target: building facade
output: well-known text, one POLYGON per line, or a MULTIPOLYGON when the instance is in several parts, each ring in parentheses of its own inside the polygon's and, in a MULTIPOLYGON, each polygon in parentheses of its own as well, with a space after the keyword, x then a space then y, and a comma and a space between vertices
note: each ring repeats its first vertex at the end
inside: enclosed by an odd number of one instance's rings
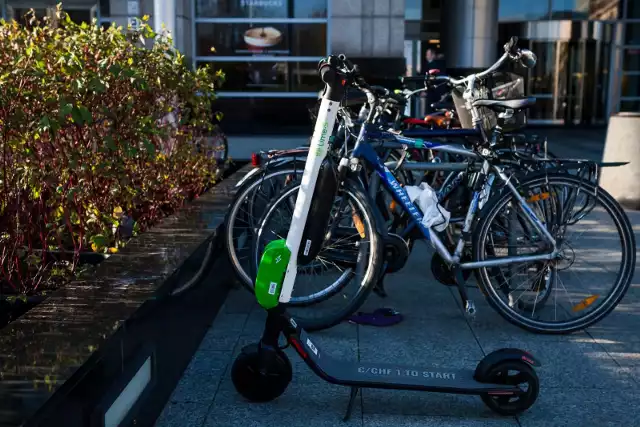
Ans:
MULTIPOLYGON (((418 75, 426 70, 425 52, 430 47, 449 72, 459 74, 488 66, 498 57, 501 45, 513 34, 520 38, 520 45, 531 49, 538 57, 538 64, 532 71, 520 70, 526 77, 527 92, 540 99, 530 115, 532 122, 559 125, 603 124, 611 114, 621 111, 640 111, 640 1, 636 0, 405 0, 67 0, 62 3, 74 20, 90 22, 94 17, 102 25, 135 23, 135 16, 149 15, 153 26, 163 25, 174 34, 175 46, 184 53, 195 67, 208 64, 225 72, 226 78, 218 104, 231 131, 266 132, 286 126, 308 127, 308 112, 321 86, 315 70, 318 60, 330 53, 344 53, 355 60, 372 81, 384 84, 395 84, 399 75, 418 75)), ((31 7, 40 15, 51 14, 58 0, 0 0, 3 17, 19 19, 31 7)))

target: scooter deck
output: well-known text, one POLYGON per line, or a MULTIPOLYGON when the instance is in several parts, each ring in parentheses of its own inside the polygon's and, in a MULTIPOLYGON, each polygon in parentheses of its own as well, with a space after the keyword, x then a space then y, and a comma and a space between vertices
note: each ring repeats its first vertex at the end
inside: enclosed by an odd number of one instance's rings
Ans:
POLYGON ((392 364, 353 362, 334 359, 329 354, 322 352, 304 330, 299 330, 299 337, 289 336, 290 341, 296 350, 311 369, 322 378, 331 383, 361 388, 377 388, 445 392, 459 394, 514 394, 521 391, 518 387, 510 385, 491 384, 478 382, 474 378, 474 372, 470 370, 453 370, 440 368, 418 367, 392 364))

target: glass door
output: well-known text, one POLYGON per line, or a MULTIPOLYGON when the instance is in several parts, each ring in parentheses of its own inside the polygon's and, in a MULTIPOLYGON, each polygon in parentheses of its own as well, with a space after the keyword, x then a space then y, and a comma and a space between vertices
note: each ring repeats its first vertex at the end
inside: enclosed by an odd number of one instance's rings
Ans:
POLYGON ((537 56, 537 65, 528 71, 527 88, 527 93, 537 98, 536 103, 531 110, 529 115, 531 123, 550 124, 564 124, 565 112, 565 105, 562 100, 566 92, 566 62, 567 50, 563 42, 551 41, 529 41, 529 47, 537 56))
POLYGON ((569 42, 562 42, 566 45, 567 57, 567 64, 568 70, 567 75, 566 90, 562 97, 565 110, 565 124, 570 124, 577 125, 583 122, 583 112, 585 88, 589 74, 586 65, 586 41, 571 41, 569 42))
POLYGON ((592 40, 564 41, 530 41, 530 49, 537 55, 538 61, 537 66, 529 71, 527 92, 538 99, 531 111, 530 118, 531 123, 573 125, 598 123, 603 120, 606 113, 607 92, 606 65, 609 50, 607 44, 592 40))
POLYGON ((563 104, 565 108, 565 124, 571 124, 575 125, 596 123, 604 118, 603 116, 607 100, 606 95, 606 88, 602 78, 603 70, 600 65, 603 48, 598 41, 590 40, 581 40, 577 41, 563 42, 566 46, 567 54, 566 92, 561 94, 563 104))

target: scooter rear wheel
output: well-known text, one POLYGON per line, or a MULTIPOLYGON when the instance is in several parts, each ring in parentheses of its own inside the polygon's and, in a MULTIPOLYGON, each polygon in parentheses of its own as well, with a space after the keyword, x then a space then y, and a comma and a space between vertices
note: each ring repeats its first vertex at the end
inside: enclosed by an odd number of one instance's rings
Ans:
POLYGON ((252 344, 243 348, 233 364, 231 372, 231 379, 237 391, 248 400, 254 402, 266 402, 271 401, 283 394, 292 378, 292 366, 286 354, 278 349, 260 349, 260 344, 252 344))
POLYGON ((523 389, 523 394, 509 396, 501 395, 481 395, 483 402, 493 411, 501 415, 511 416, 524 412, 534 404, 539 394, 539 379, 534 369, 526 363, 516 360, 506 360, 495 364, 495 365, 489 368, 483 382, 498 384, 504 384, 517 386, 523 389))

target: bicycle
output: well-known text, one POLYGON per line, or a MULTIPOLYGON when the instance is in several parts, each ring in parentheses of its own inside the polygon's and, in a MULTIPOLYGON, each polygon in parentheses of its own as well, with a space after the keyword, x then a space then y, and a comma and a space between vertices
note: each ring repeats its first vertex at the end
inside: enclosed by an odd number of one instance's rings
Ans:
MULTIPOLYGON (((606 316, 626 293, 632 277, 635 260, 635 241, 628 219, 618 204, 604 191, 585 180, 562 171, 543 170, 540 174, 529 174, 519 180, 502 165, 490 146, 491 142, 499 139, 503 119, 520 113, 535 102, 535 98, 505 100, 473 99, 476 81, 496 70, 506 59, 519 60, 526 66, 535 61, 530 52, 506 46, 505 54, 489 70, 461 79, 446 78, 454 87, 466 86, 464 94, 476 128, 484 139, 471 150, 440 143, 417 140, 391 132, 381 131, 368 123, 362 126, 358 140, 350 156, 341 158, 337 182, 342 183, 332 191, 323 191, 321 198, 309 203, 324 203, 325 209, 320 212, 327 216, 326 205, 331 206, 335 194, 340 191, 354 199, 367 200, 361 187, 348 178, 351 172, 360 170, 363 163, 372 167, 381 178, 383 186, 392 193, 396 201, 453 272, 467 314, 475 314, 475 304, 467 297, 463 270, 477 270, 478 284, 491 305, 505 318, 520 327, 540 333, 568 333, 585 328, 606 316), (525 317, 516 312, 519 300, 501 284, 497 287, 509 296, 510 301, 505 303, 493 287, 492 280, 498 277, 511 284, 512 277, 497 271, 500 267, 527 264, 551 266, 555 278, 558 268, 574 263, 575 253, 564 244, 563 233, 572 218, 568 217, 580 194, 587 196, 584 205, 598 201, 613 218, 620 237, 623 261, 612 291, 605 297, 596 294, 588 295, 570 306, 585 314, 576 319, 568 321, 544 321, 525 317), (422 216, 391 172, 368 143, 369 139, 393 141, 384 143, 389 147, 416 149, 426 147, 473 159, 469 164, 454 163, 437 165, 443 170, 474 172, 475 180, 470 205, 465 216, 462 234, 451 253, 433 229, 422 224, 422 216), (487 250, 490 240, 498 240, 498 233, 491 232, 492 225, 500 226, 504 215, 497 215, 505 207, 510 211, 520 210, 514 217, 517 222, 525 222, 523 228, 534 234, 521 239, 530 244, 532 253, 524 255, 510 254, 501 258, 487 250), (483 127, 478 107, 497 112, 497 125, 489 137, 483 127), (473 230, 471 261, 462 261, 463 249, 473 230), (527 200, 542 206, 537 215, 529 205, 527 200), (548 189, 552 185, 565 185, 566 189, 559 192, 548 189), (489 200, 493 185, 500 185, 495 195, 489 200), (480 204, 485 206, 481 215, 477 216, 480 204), (599 299, 603 304, 593 305, 599 299)), ((339 313, 355 312, 367 296, 383 261, 380 255, 385 230, 375 224, 373 210, 364 203, 365 218, 359 218, 366 227, 358 227, 357 233, 369 236, 372 255, 367 258, 370 265, 362 266, 356 261, 356 269, 364 269, 358 292, 339 313)), ((289 205, 297 189, 292 187, 274 201, 261 223, 259 234, 263 233, 270 217, 274 216, 276 206, 284 201, 289 205)), ((375 97, 354 68, 345 61, 344 70, 375 105, 375 97)), ((310 329, 322 329, 341 322, 340 315, 334 315, 304 324, 310 329)), ((534 312, 545 288, 520 291, 532 298, 534 312)), ((317 237, 311 240, 307 258, 318 253, 324 240, 317 237)), ((326 219, 313 216, 309 220, 320 228, 326 224, 326 219)), ((330 126, 335 117, 329 116, 325 125, 330 126)), ((546 275, 548 267, 536 271, 546 275)), ((503 233, 502 240, 509 238, 509 233, 503 233)))
MULTIPOLYGON (((325 228, 319 226, 328 223, 327 215, 331 213, 331 205, 327 206, 326 201, 338 191, 343 191, 343 200, 350 188, 346 181, 350 168, 350 160, 360 158, 355 154, 341 159, 337 178, 325 162, 327 154, 327 129, 332 129, 336 118, 336 110, 344 92, 343 82, 355 74, 343 58, 330 57, 320 63, 320 73, 327 89, 323 99, 303 177, 300 194, 295 204, 295 215, 286 238, 271 242, 263 255, 256 282, 256 297, 260 305, 268 311, 263 336, 258 343, 244 347, 234 362, 231 371, 232 381, 237 391, 250 401, 261 402, 273 400, 285 391, 292 377, 291 363, 278 342, 281 333, 312 370, 326 381, 351 387, 351 395, 344 420, 349 419, 358 390, 363 387, 473 394, 479 395, 488 407, 499 414, 514 415, 527 410, 536 400, 539 390, 539 380, 534 368, 540 365, 533 356, 519 349, 501 349, 486 356, 473 371, 456 371, 415 367, 403 367, 393 364, 351 362, 334 360, 316 345, 294 317, 290 316, 285 305, 290 299, 297 272, 297 266, 310 262, 321 248, 325 228)), ((362 231, 371 232, 370 223, 363 226, 362 231)), ((371 242, 375 242, 376 236, 371 234, 371 242)), ((350 200, 357 204, 358 196, 350 200)), ((358 162, 352 162, 355 170, 358 162)), ((354 152, 361 146, 356 144, 354 152)))
MULTIPOLYGON (((248 232, 244 228, 254 222, 261 215, 262 209, 275 192, 271 184, 268 195, 261 193, 270 179, 277 180, 284 174, 289 184, 296 184, 298 176, 302 174, 302 168, 293 164, 302 160, 308 151, 307 147, 293 150, 273 151, 263 154, 263 164, 270 172, 267 176, 259 169, 253 169, 238 185, 242 185, 249 178, 260 181, 260 185, 254 185, 244 190, 240 189, 231 207, 227 225, 227 245, 232 263, 241 281, 248 290, 254 290, 251 269, 252 264, 243 264, 239 251, 247 249, 237 247, 235 241, 240 239, 236 234, 236 228, 241 228, 242 243, 249 241, 248 232), (260 209, 249 208, 246 214, 250 221, 236 221, 239 209, 244 208, 242 200, 255 198, 252 192, 260 193, 260 209), (286 164, 294 165, 293 169, 285 167, 276 173, 277 167, 286 164)), ((407 90, 401 95, 393 96, 391 105, 387 102, 390 91, 381 87, 375 87, 378 102, 375 107, 367 106, 360 109, 357 117, 368 114, 369 108, 375 111, 372 121, 384 123, 383 112, 388 112, 387 117, 395 117, 393 127, 402 120, 398 109, 403 105, 397 99, 406 99, 430 87, 426 87, 412 91, 407 90)), ((356 124, 351 118, 357 115, 346 112, 340 116, 340 122, 332 142, 334 147, 339 146, 340 142, 348 139, 347 130, 355 128, 356 124)), ((387 241, 387 252, 397 254, 399 261, 409 256, 405 248, 411 249, 412 244, 411 240, 408 246, 395 236, 387 241)), ((381 146, 383 159, 400 163, 404 162, 406 152, 395 147, 391 149, 381 146)), ((469 137, 478 135, 475 130, 462 130, 439 132, 432 131, 425 132, 427 136, 469 137)), ((409 170, 396 168, 395 172, 404 185, 413 185, 416 179, 409 170)), ((388 222, 392 219, 386 209, 387 201, 378 199, 378 207, 383 216, 383 221, 388 222)), ((396 271, 402 267, 403 261, 388 264, 387 272, 396 271)), ((307 305, 311 299, 296 298, 294 303, 303 302, 307 305)), ((419 155, 411 161, 420 161, 423 156, 419 155)), ((434 161, 434 156, 426 156, 430 161, 434 161)), ((391 231, 396 234, 397 223, 391 231)), ((385 294, 381 286, 378 294, 385 294)), ((259 205, 255 203, 248 203, 252 206, 259 205)), ((412 149, 413 153, 421 151, 412 149)))

